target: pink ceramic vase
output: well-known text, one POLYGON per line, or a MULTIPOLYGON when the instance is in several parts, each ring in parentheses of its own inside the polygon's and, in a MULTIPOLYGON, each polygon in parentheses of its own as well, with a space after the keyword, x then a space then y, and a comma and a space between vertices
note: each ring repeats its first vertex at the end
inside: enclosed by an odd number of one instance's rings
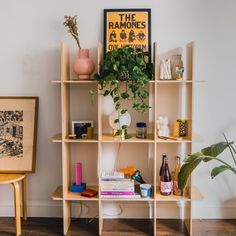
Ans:
POLYGON ((73 69, 76 74, 78 75, 78 79, 82 79, 80 80, 86 79, 90 79, 90 75, 94 72, 95 66, 93 61, 89 57, 89 49, 79 49, 78 53, 78 57, 75 61, 73 65, 73 69))

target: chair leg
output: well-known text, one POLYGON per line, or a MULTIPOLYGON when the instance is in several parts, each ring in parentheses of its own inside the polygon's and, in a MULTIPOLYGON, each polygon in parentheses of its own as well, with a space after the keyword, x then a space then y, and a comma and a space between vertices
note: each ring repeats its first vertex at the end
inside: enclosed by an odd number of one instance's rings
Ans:
POLYGON ((27 220, 27 199, 26 195, 27 197, 26 192, 26 176, 22 181, 22 195, 23 211, 23 219, 26 220, 27 220))
POLYGON ((21 227, 20 210, 20 191, 19 184, 18 182, 14 182, 13 184, 12 182, 14 189, 14 195, 15 211, 15 216, 16 232, 16 236, 22 235, 21 234, 21 227))

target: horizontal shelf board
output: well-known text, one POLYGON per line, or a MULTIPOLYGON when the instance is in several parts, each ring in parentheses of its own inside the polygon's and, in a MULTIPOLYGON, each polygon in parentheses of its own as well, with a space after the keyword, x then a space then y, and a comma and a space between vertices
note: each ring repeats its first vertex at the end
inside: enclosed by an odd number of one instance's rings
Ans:
MULTIPOLYGON (((94 134, 94 138, 92 139, 71 139, 65 138, 63 141, 63 142, 70 143, 97 143, 98 141, 98 135, 96 134, 94 134)), ((58 134, 53 137, 52 138, 52 142, 62 142, 62 136, 61 134, 58 134)))
POLYGON ((185 83, 197 83, 206 82, 203 80, 156 80, 156 83, 170 83, 174 84, 185 83))
MULTIPOLYGON (((69 190, 64 199, 66 200, 77 201, 75 200, 82 201, 98 201, 98 195, 97 195, 94 197, 90 198, 81 196, 79 193, 75 193, 70 191, 69 190)), ((52 194, 52 199, 55 200, 63 200, 62 187, 63 186, 58 186, 53 195, 52 194)), ((87 188, 96 190, 97 192, 98 188, 97 186, 96 186, 87 186, 87 188)))
MULTIPOLYGON (((65 197, 65 200, 78 201, 98 201, 98 194, 95 196, 90 198, 88 197, 84 197, 79 194, 81 193, 76 193, 69 191, 68 192, 65 197)), ((88 184, 87 189, 92 189, 98 191, 98 186, 91 185, 89 186, 88 184)))
POLYGON ((52 83, 56 83, 61 84, 59 83, 68 84, 79 84, 83 83, 81 84, 92 83, 97 83, 97 81, 95 80, 90 79, 88 80, 67 80, 63 81, 59 80, 54 80, 50 82, 52 83))
POLYGON ((172 194, 168 196, 164 196, 160 194, 159 189, 156 194, 156 201, 168 201, 166 202, 175 201, 173 202, 180 201, 191 201, 191 199, 185 196, 177 196, 172 194))
POLYGON ((98 141, 98 135, 96 134, 95 133, 93 139, 70 139, 66 138, 65 137, 64 142, 71 143, 87 143, 85 142, 90 143, 97 143, 98 141))
POLYGON ((192 140, 188 138, 184 138, 181 140, 177 140, 165 139, 167 140, 163 139, 157 138, 156 142, 159 143, 192 143, 192 140))
POLYGON ((101 142, 116 142, 133 143, 154 143, 154 135, 152 134, 148 134, 146 139, 136 138, 135 134, 129 134, 132 135, 132 138, 126 139, 124 140, 118 137, 115 137, 111 134, 104 134, 103 133, 101 142))
POLYGON ((55 134, 57 135, 53 136, 51 140, 53 140, 51 141, 57 143, 58 142, 62 142, 62 138, 61 134, 55 134))
POLYGON ((54 193, 53 194, 51 198, 53 199, 51 200, 63 200, 62 191, 62 186, 58 186, 54 193))

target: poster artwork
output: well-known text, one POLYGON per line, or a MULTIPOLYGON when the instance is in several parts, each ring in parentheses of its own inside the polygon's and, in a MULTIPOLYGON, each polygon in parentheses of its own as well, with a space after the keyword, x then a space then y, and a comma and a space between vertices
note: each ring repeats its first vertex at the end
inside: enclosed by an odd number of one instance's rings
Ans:
POLYGON ((15 157, 19 158, 23 157, 23 111, 19 111, 18 110, 14 111, 0 111, 0 158, 6 157, 11 158, 15 157))
POLYGON ((135 48, 140 48, 145 51, 149 51, 150 39, 150 34, 149 36, 150 27, 149 22, 150 12, 146 10, 142 11, 137 11, 133 10, 127 11, 111 11, 107 10, 106 13, 106 30, 105 28, 106 33, 105 38, 106 36, 106 51, 110 51, 124 46, 131 46, 135 48))

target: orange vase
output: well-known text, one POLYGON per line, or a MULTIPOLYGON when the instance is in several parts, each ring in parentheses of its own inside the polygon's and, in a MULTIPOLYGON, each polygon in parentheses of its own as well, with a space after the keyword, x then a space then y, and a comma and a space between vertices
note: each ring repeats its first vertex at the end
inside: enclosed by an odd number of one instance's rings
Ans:
POLYGON ((78 57, 73 64, 73 68, 74 72, 78 75, 78 79, 84 80, 89 79, 90 79, 91 74, 94 72, 95 66, 93 60, 89 58, 89 49, 79 49, 78 53, 78 57))

